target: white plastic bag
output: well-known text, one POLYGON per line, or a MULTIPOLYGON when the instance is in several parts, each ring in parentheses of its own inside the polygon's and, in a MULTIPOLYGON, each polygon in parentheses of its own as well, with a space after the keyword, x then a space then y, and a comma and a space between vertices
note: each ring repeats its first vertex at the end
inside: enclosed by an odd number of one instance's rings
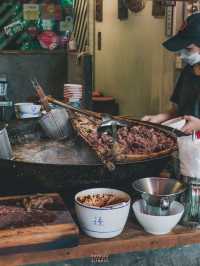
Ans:
POLYGON ((195 177, 200 179, 200 139, 198 139, 192 140, 192 136, 190 135, 191 136, 186 136, 178 138, 179 157, 180 161, 180 170, 182 175, 185 176, 191 177, 195 177))

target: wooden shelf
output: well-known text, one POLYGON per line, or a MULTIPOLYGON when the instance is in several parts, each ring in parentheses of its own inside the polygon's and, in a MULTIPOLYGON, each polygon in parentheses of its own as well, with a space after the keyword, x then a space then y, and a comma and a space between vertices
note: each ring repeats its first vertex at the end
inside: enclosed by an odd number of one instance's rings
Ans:
POLYGON ((96 255, 104 256, 108 256, 114 254, 126 253, 131 252, 142 251, 152 249, 170 248, 179 246, 200 243, 200 230, 188 229, 181 226, 177 226, 175 230, 169 234, 165 235, 157 236, 151 235, 144 232, 141 227, 134 222, 133 218, 129 218, 127 225, 123 233, 118 237, 111 239, 95 239, 88 237, 82 233, 80 233, 80 245, 76 247, 67 249, 55 250, 51 251, 6 255, 0 256, 0 265, 4 266, 9 265, 9 266, 16 265, 43 263, 61 261, 84 258, 85 257, 89 257, 91 258, 96 255))
POLYGON ((49 54, 67 54, 68 52, 67 50, 63 49, 56 49, 51 51, 49 50, 33 50, 27 51, 11 50, 0 50, 0 55, 32 55, 49 54))

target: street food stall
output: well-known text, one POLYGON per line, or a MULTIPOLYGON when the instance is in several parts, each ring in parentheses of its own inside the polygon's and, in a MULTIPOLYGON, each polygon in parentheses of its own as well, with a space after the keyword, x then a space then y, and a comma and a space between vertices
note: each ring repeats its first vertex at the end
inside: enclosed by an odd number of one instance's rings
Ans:
POLYGON ((125 0, 93 1, 86 0, 28 1, 8 0, 0 3, 0 94, 0 175, 1 179, 0 196, 0 265, 143 265, 199 265, 200 225, 200 128, 189 133, 182 130, 189 120, 184 115, 158 123, 150 119, 140 119, 147 114, 163 113, 169 104, 168 100, 184 66, 184 62, 178 54, 170 54, 161 47, 161 43, 178 32, 184 32, 190 22, 179 31, 180 26, 191 15, 197 17, 200 9, 200 1, 125 0))

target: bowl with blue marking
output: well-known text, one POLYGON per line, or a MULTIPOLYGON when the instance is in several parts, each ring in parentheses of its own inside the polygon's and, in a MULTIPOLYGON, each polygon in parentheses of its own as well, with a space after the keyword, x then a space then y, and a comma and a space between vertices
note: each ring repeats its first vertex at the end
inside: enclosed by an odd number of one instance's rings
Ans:
POLYGON ((117 236, 121 234, 124 229, 125 225, 127 221, 130 208, 131 198, 127 193, 120 190, 108 188, 96 188, 84 190, 80 192, 75 195, 75 209, 76 213, 79 223, 80 227, 84 233, 91 237, 98 238, 112 238, 117 236))

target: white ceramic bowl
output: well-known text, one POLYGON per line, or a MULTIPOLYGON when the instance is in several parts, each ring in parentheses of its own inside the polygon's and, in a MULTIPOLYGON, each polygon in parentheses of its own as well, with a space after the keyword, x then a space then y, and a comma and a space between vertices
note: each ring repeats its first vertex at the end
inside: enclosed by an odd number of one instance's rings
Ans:
POLYGON ((104 188, 97 188, 85 190, 80 192, 75 195, 75 209, 80 225, 81 229, 88 235, 95 238, 111 238, 116 236, 120 234, 123 230, 127 220, 129 212, 130 206, 130 200, 131 202, 130 196, 126 193, 122 191, 114 189, 104 188), (101 194, 105 194, 106 193, 111 193, 118 196, 126 198, 128 200, 124 205, 116 207, 105 208, 91 207, 80 203, 77 198, 81 196, 101 194))
POLYGON ((178 223, 180 220, 184 212, 184 206, 180 203, 176 201, 172 202, 171 206, 170 207, 170 214, 166 216, 155 216, 143 213, 143 201, 142 199, 133 203, 132 207, 135 215, 138 221, 142 226, 146 232, 156 235, 160 235, 169 233, 178 223))
POLYGON ((15 111, 20 113, 27 114, 35 115, 40 113, 41 105, 37 105, 33 103, 16 103, 15 106, 15 111))

